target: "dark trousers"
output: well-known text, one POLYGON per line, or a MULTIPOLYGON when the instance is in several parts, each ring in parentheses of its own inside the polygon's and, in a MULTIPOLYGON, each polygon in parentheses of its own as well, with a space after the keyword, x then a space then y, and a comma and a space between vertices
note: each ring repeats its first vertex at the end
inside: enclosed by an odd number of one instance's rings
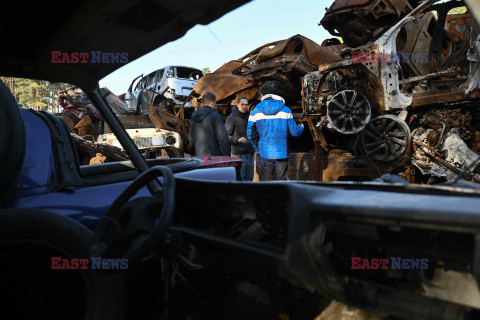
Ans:
POLYGON ((259 157, 260 164, 260 168, 259 177, 260 181, 286 180, 287 180, 288 164, 288 159, 266 159, 262 157, 259 157))
POLYGON ((241 166, 237 167, 237 180, 244 181, 253 181, 254 173, 254 155, 252 154, 247 154, 233 155, 232 153, 232 156, 236 156, 240 158, 242 161, 241 166))

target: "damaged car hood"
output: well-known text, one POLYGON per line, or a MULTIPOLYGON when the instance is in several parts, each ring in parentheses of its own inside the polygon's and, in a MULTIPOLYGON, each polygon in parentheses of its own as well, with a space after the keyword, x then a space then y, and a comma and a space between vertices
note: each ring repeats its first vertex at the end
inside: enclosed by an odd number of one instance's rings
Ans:
POLYGON ((299 95, 301 89, 295 86, 300 84, 299 76, 316 69, 321 65, 335 62, 341 60, 340 55, 343 45, 322 46, 311 40, 301 35, 295 35, 290 38, 266 44, 252 51, 241 58, 228 62, 212 73, 207 74, 198 81, 193 89, 193 97, 200 97, 206 92, 211 92, 215 94, 217 99, 217 104, 225 104, 230 105, 230 101, 242 96, 250 100, 259 98, 258 91, 265 78, 275 78, 281 88, 279 93, 286 101, 294 104, 301 99, 299 95))

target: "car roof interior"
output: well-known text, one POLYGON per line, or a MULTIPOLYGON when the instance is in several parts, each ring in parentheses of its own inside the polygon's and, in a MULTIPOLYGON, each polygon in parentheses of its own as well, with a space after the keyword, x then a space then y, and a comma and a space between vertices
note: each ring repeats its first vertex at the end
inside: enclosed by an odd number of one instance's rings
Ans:
POLYGON ((58 63, 51 63, 51 51, 60 51, 69 53, 99 51, 107 53, 128 53, 128 61, 130 62, 159 47, 182 36, 191 28, 197 24, 207 24, 249 1, 243 0, 220 1, 216 0, 193 1, 183 0, 120 0, 116 1, 106 0, 94 0, 67 2, 54 0, 47 3, 41 2, 26 3, 19 1, 9 2, 9 9, 2 10, 1 28, 3 32, 3 43, 0 50, 0 75, 47 80, 54 82, 66 82, 81 86, 97 84, 100 79, 122 66, 118 63, 80 63, 76 64, 58 63), (23 37, 17 32, 8 32, 14 28, 23 28, 23 37))

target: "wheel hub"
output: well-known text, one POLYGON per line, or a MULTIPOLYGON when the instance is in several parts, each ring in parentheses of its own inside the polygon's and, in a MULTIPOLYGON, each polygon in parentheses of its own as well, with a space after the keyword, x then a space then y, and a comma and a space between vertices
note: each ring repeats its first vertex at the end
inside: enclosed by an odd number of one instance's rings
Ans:
POLYGON ((363 132, 362 139, 363 148, 371 159, 382 162, 387 162, 394 161, 399 159, 409 152, 410 148, 411 138, 410 130, 408 126, 404 121, 393 115, 382 115, 372 120, 368 125, 363 132))
POLYGON ((340 133, 349 135, 357 133, 363 130, 367 125, 371 116, 371 108, 369 103, 365 96, 353 90, 345 90, 336 94, 330 101, 327 106, 327 116, 330 124, 332 125, 333 129, 340 133))

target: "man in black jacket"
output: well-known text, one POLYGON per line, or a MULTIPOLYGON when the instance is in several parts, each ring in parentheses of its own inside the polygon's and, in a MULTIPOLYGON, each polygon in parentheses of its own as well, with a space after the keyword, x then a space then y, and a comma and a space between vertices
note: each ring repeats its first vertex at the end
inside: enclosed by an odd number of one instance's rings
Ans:
POLYGON ((216 98, 214 94, 208 91, 201 99, 202 107, 198 109, 192 114, 189 132, 189 137, 190 143, 195 149, 195 154, 197 157, 209 155, 210 156, 230 156, 230 152, 231 152, 227 134, 221 115, 214 111, 214 107, 216 103, 216 98))
POLYGON ((237 108, 233 108, 232 112, 227 119, 225 123, 229 141, 232 146, 232 156, 237 156, 243 161, 239 171, 240 179, 244 181, 252 181, 254 173, 254 156, 253 158, 254 151, 252 146, 247 137, 247 126, 249 114, 248 109, 248 98, 242 97, 237 100, 237 108))

